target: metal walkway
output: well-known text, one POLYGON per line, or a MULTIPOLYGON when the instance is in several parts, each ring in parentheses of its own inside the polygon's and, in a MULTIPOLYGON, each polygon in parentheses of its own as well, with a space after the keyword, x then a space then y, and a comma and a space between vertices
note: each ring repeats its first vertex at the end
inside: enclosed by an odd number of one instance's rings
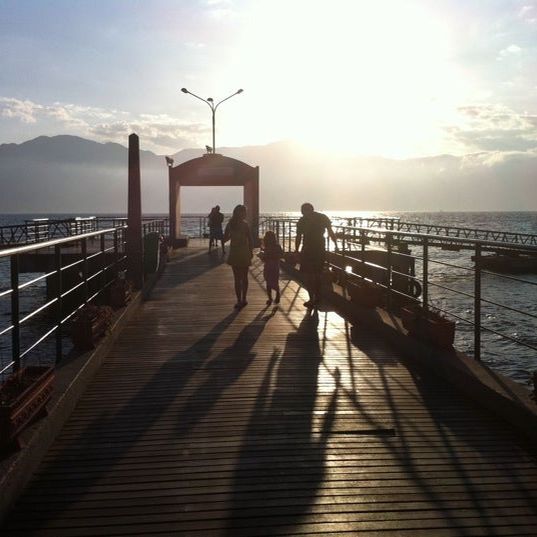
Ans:
POLYGON ((537 462, 508 426, 478 408, 443 381, 410 371, 391 348, 360 327, 353 329, 335 313, 324 311, 310 317, 302 307, 303 292, 294 281, 281 280, 285 289, 280 307, 266 307, 259 266, 253 267, 248 306, 236 314, 229 267, 205 251, 193 250, 191 256, 171 261, 152 294, 120 336, 105 363, 4 526, 2 535, 77 536, 138 536, 387 535, 410 536, 537 535, 537 462))

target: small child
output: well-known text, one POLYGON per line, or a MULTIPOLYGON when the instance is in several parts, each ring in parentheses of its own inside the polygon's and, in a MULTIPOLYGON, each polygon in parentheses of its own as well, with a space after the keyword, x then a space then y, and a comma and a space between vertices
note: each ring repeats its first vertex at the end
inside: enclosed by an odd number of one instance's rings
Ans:
POLYGON ((277 304, 280 302, 279 275, 279 264, 280 260, 283 256, 283 251, 280 245, 278 244, 275 233, 272 231, 267 231, 264 236, 263 243, 263 248, 260 256, 264 263, 264 269, 263 274, 266 282, 268 299, 266 303, 268 305, 272 304, 272 289, 276 292, 274 303, 277 304))

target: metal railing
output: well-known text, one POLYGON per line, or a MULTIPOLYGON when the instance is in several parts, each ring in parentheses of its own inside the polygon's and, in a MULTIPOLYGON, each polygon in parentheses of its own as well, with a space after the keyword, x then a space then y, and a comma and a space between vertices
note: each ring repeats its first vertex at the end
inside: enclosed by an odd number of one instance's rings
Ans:
POLYGON ((373 218, 352 217, 348 218, 337 218, 339 222, 344 221, 346 226, 353 227, 361 227, 385 229, 412 233, 433 235, 443 237, 463 238, 500 243, 508 243, 517 250, 519 245, 526 246, 537 246, 537 235, 533 234, 475 228, 459 226, 452 226, 429 223, 411 222, 401 220, 398 218, 373 218))
MULTIPOLYGON (((371 228, 336 225, 334 229, 339 241, 339 254, 344 261, 330 267, 334 270, 344 270, 346 277, 351 279, 364 279, 383 291, 387 309, 395 310, 404 303, 418 303, 426 310, 431 309, 456 321, 459 328, 466 325, 473 334, 472 342, 465 351, 473 355, 476 360, 481 360, 483 348, 483 333, 533 351, 537 351, 537 339, 530 334, 537 334, 537 311, 530 310, 537 302, 537 280, 496 273, 483 269, 483 252, 515 249, 529 255, 537 255, 537 247, 491 241, 454 237, 449 239, 464 249, 471 249, 473 263, 461 259, 462 254, 455 251, 445 251, 441 249, 443 236, 371 228), (494 291, 486 288, 496 285, 499 280, 528 289, 520 294, 527 297, 528 306, 524 309, 512 303, 493 298, 494 291), (504 328, 492 327, 489 322, 492 310, 521 317, 528 326, 525 331, 526 336, 510 333, 504 328), (404 281, 419 285, 422 291, 421 298, 400 290, 401 286, 393 283, 404 281), (372 250, 383 252, 384 263, 372 262, 367 254, 372 250), (396 264, 406 257, 412 265, 412 272, 402 272, 396 264), (434 303, 440 299, 452 306, 434 303), (410 245, 416 249, 417 253, 411 253, 410 245), (452 295, 459 298, 449 300, 452 295), (414 263, 418 271, 414 273, 414 263)), ((286 252, 295 251, 296 219, 281 219, 267 218, 261 224, 261 232, 272 229, 286 252)), ((509 295, 509 288, 502 292, 509 295)), ((514 321, 505 322, 510 326, 514 321)), ((495 343, 489 339, 488 344, 495 343)))
POLYGON ((77 218, 59 219, 49 219, 47 218, 28 220, 21 224, 9 225, 0 227, 0 248, 6 248, 27 245, 80 234, 92 232, 98 230, 98 223, 96 217, 90 217, 86 218, 76 217, 77 218))
MULTIPOLYGON (((53 219, 45 218, 26 220, 24 223, 4 226, 0 226, 0 249, 10 248, 44 242, 59 238, 71 237, 100 230, 126 226, 128 218, 115 216, 93 217, 76 217, 64 219, 53 219)), ((145 226, 152 231, 157 231, 164 235, 169 234, 169 227, 168 218, 143 217, 142 221, 145 226)))
POLYGON ((117 277, 120 270, 124 270, 126 257, 125 248, 126 226, 122 226, 39 243, 0 251, 0 270, 9 282, 8 287, 0 289, 0 301, 9 301, 9 316, 8 325, 0 327, 0 349, 9 352, 9 358, 0 355, 0 376, 20 368, 33 353, 46 347, 46 353, 54 352, 54 364, 60 361, 63 354, 65 325, 82 306, 98 299, 117 277), (31 277, 22 281, 23 268, 22 263, 28 263, 29 255, 34 263, 38 255, 45 259, 46 271, 32 271, 31 277), (43 294, 45 283, 47 290, 44 303, 37 305, 38 295, 43 294), (30 328, 26 338, 21 336, 22 329, 30 328), (30 297, 24 300, 24 293, 33 290, 30 297), (53 337, 55 342, 54 351, 49 346, 53 337), (20 307, 25 301, 25 311, 20 307), (34 334, 41 329, 39 336, 34 334))

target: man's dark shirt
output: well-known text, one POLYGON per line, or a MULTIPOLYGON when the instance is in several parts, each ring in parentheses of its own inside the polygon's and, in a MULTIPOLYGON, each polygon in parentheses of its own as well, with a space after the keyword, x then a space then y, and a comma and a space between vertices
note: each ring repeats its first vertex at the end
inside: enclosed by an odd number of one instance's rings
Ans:
POLYGON ((301 217, 297 224, 297 233, 302 235, 303 245, 302 252, 308 255, 313 254, 324 254, 325 250, 325 241, 324 234, 331 224, 329 219, 326 215, 316 212, 301 217))
POLYGON ((212 228, 217 228, 221 227, 224 219, 224 215, 220 212, 214 212, 216 213, 211 213, 208 218, 209 222, 209 227, 212 228))

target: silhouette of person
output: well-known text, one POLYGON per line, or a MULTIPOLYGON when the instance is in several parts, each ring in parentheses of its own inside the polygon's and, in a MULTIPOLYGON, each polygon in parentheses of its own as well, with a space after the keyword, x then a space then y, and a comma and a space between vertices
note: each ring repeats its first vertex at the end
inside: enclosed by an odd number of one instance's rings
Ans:
POLYGON ((224 216, 220 211, 220 206, 216 205, 211 211, 208 216, 209 234, 209 253, 211 250, 213 245, 218 248, 218 240, 221 240, 222 252, 225 253, 225 247, 223 237, 223 232, 222 227, 224 216))
POLYGON ((234 278, 234 283, 237 302, 234 307, 238 309, 247 305, 248 277, 248 271, 253 253, 253 243, 249 226, 246 220, 246 207, 243 205, 237 205, 233 211, 233 214, 226 227, 224 234, 224 243, 230 240, 230 249, 227 263, 232 267, 234 278))
POLYGON ((315 211, 312 203, 304 203, 301 207, 302 216, 298 221, 297 226, 295 244, 295 251, 298 253, 302 244, 302 249, 300 252, 300 269, 304 276, 305 285, 309 295, 309 300, 304 305, 309 308, 318 306, 320 300, 322 275, 325 262, 326 254, 324 233, 327 231, 329 236, 335 244, 335 250, 338 251, 338 247, 335 235, 332 229, 330 219, 325 215, 315 211))
POLYGON ((274 303, 279 305, 280 299, 279 276, 279 267, 280 259, 284 256, 282 248, 278 243, 274 231, 268 230, 265 234, 263 240, 263 247, 260 253, 260 257, 264 263, 264 268, 263 273, 266 284, 267 297, 268 297, 266 304, 271 306, 272 302, 272 290, 275 290, 275 296, 274 303))

